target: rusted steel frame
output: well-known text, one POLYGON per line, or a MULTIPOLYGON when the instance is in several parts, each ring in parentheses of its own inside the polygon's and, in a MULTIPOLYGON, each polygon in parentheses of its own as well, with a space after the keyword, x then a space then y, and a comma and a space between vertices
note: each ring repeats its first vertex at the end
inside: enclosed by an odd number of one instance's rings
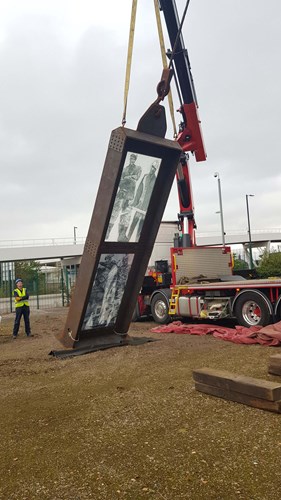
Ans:
POLYGON ((102 338, 105 343, 115 339, 118 344, 127 333, 137 298, 149 260, 176 171, 181 152, 181 148, 176 142, 136 131, 121 127, 112 131, 103 171, 83 254, 76 285, 70 306, 64 330, 57 338, 67 347, 75 347, 87 339, 90 343, 98 338, 102 338), (126 157, 128 152, 161 159, 161 163, 155 183, 138 242, 127 242, 105 241, 106 234, 126 157), (126 254, 133 255, 133 259, 116 319, 114 325, 96 327, 86 330, 82 328, 87 307, 100 258, 104 254, 126 254))

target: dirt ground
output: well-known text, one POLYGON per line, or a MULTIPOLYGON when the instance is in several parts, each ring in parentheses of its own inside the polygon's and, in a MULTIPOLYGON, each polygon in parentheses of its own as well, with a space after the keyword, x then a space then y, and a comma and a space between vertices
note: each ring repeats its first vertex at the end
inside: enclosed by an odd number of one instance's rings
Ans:
POLYGON ((130 334, 134 336, 147 336, 159 339, 159 341, 136 346, 121 347, 66 359, 59 359, 49 355, 52 349, 63 349, 54 336, 63 326, 67 312, 66 309, 32 312, 31 319, 34 338, 24 338, 22 330, 16 342, 11 339, 13 315, 3 316, 0 328, 1 419, 0 434, 0 498, 5 500, 62 499, 74 500, 103 499, 155 499, 276 500, 280 498, 281 478, 280 458, 281 454, 281 415, 259 410, 198 393, 194 389, 191 370, 205 366, 224 369, 237 373, 281 382, 280 378, 267 375, 269 356, 281 349, 255 345, 249 346, 237 345, 214 338, 171 334, 155 334, 150 331, 155 324, 148 321, 132 324, 130 334))

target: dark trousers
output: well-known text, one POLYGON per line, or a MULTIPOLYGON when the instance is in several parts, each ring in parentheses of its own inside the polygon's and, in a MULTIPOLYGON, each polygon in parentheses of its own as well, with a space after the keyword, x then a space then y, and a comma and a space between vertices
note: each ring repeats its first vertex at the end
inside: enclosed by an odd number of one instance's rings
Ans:
POLYGON ((24 305, 20 307, 16 307, 15 314, 16 312, 16 316, 14 324, 13 332, 13 336, 17 336, 19 330, 21 318, 23 315, 24 319, 25 327, 25 331, 26 335, 30 335, 31 333, 29 317, 30 313, 30 309, 29 306, 24 305))

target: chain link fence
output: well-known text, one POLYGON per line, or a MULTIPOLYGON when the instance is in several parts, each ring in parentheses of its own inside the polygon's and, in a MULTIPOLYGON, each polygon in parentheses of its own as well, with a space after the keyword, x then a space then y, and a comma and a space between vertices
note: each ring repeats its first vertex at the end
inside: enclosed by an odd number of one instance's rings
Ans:
POLYGON ((29 295, 29 304, 32 309, 45 309, 69 306, 71 295, 76 282, 78 269, 79 265, 65 266, 56 265, 52 267, 43 266, 32 269, 31 273, 26 271, 27 266, 17 272, 17 263, 0 263, 0 314, 10 313, 15 310, 13 293, 15 288, 15 278, 21 277, 25 287, 28 291, 29 295))

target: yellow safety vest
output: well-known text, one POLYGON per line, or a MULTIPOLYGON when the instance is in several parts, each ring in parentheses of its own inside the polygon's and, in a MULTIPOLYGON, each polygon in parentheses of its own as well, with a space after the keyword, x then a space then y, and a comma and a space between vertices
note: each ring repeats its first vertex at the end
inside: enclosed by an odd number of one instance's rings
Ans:
MULTIPOLYGON (((29 302, 27 300, 23 301, 16 301, 16 296, 15 298, 15 307, 22 307, 24 305, 29 306, 29 302)), ((19 297, 22 297, 26 295, 26 288, 23 288, 22 291, 19 289, 17 288, 13 291, 16 292, 19 297)))

